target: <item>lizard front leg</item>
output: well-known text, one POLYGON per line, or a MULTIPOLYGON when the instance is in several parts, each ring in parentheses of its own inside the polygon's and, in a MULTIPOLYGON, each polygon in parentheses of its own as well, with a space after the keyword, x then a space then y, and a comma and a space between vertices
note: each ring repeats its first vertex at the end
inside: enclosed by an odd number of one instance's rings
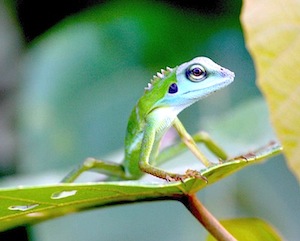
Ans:
POLYGON ((145 129, 141 147, 139 166, 142 171, 157 177, 164 179, 168 181, 182 181, 187 178, 193 177, 196 178, 200 178, 207 182, 207 179, 200 174, 200 173, 195 171, 187 170, 185 174, 179 174, 165 171, 156 167, 151 164, 154 163, 157 156, 158 142, 161 139, 155 135, 159 135, 159 128, 160 124, 157 120, 151 121, 151 120, 146 123, 146 127, 145 129))
POLYGON ((227 159, 227 155, 224 150, 215 143, 206 132, 201 132, 197 134, 192 137, 186 130, 183 125, 178 118, 176 118, 173 125, 174 127, 177 131, 182 141, 201 162, 207 167, 214 165, 214 163, 209 161, 205 156, 199 149, 196 143, 196 142, 200 142, 204 143, 207 148, 221 160, 225 160, 227 159))

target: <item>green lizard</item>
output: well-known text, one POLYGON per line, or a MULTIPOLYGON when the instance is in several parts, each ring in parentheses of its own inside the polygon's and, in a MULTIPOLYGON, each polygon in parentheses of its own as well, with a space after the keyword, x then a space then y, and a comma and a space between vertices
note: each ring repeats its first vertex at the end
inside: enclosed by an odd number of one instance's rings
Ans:
POLYGON ((171 147, 159 153, 159 145, 162 138, 168 129, 172 126, 176 129, 182 141, 203 164, 207 167, 213 165, 201 152, 197 147, 196 142, 202 142, 220 159, 224 161, 227 157, 226 153, 214 143, 210 137, 205 133, 199 133, 193 137, 187 132, 177 116, 183 110, 192 104, 231 83, 234 78, 234 73, 218 65, 208 58, 204 57, 199 57, 173 68, 168 67, 154 75, 151 81, 145 89, 144 95, 141 97, 132 111, 128 123, 125 141, 125 156, 124 161, 120 164, 90 158, 86 159, 84 163, 67 175, 61 182, 72 182, 82 173, 89 170, 119 177, 121 179, 137 179, 146 173, 150 174, 168 181, 176 181, 191 177, 201 178, 206 179, 197 171, 191 170, 187 170, 185 174, 170 173, 156 167, 167 159, 172 158, 176 146, 171 147))

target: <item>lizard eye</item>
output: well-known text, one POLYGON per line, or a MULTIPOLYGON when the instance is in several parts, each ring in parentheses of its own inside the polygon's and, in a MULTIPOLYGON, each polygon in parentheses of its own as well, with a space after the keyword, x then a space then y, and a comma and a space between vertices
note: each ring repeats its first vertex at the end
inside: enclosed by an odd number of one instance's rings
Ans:
POLYGON ((198 82, 203 80, 205 79, 207 74, 203 66, 202 66, 198 64, 193 64, 195 65, 191 65, 188 69, 187 67, 186 73, 186 77, 190 80, 194 82, 198 82))
POLYGON ((168 93, 173 94, 177 93, 178 91, 178 87, 176 83, 172 83, 169 87, 168 93))

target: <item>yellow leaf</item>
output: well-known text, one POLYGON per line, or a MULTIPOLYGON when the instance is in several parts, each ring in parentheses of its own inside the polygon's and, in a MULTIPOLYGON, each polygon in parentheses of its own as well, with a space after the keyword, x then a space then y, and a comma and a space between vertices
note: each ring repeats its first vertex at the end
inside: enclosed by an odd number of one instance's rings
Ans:
MULTIPOLYGON (((233 219, 225 220, 221 221, 222 225, 238 240, 249 241, 279 241, 283 240, 272 226, 263 220, 256 218, 236 218, 238 219, 233 219)), ((210 234, 207 239, 207 241, 215 241, 215 237, 214 239, 210 234)))
POLYGON ((244 0, 243 10, 241 17, 246 39, 246 43, 255 63, 257 74, 257 83, 264 95, 268 103, 272 122, 276 130, 278 137, 282 143, 284 153, 287 159, 290 170, 300 179, 300 0, 244 0))

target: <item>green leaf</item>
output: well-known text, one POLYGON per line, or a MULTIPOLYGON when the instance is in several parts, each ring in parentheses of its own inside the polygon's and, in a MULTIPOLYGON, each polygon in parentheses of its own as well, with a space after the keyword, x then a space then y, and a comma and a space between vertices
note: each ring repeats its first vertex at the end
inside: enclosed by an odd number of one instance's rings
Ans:
MULTIPOLYGON (((236 219, 226 220, 221 221, 222 225, 238 240, 249 241, 278 241, 282 240, 282 239, 274 229, 274 228, 264 221, 260 219, 256 218, 240 218, 236 219)), ((207 241, 213 241, 217 240, 210 235, 209 235, 207 239, 207 241)))
MULTIPOLYGON (((201 179, 189 179, 183 182, 150 184, 139 181, 103 182, 98 183, 76 184, 60 184, 48 186, 20 187, 0 190, 0 231, 12 228, 17 226, 31 224, 55 217, 87 209, 130 202, 136 202, 154 200, 178 200, 180 196, 195 193, 208 185, 201 179)), ((214 183, 248 165, 257 163, 280 152, 281 147, 275 144, 273 144, 249 154, 235 158, 225 163, 214 166, 205 170, 201 173, 208 179, 208 184, 214 183)))
POLYGON ((300 150, 300 117, 299 113, 300 99, 300 72, 299 68, 300 64, 300 2, 293 0, 279 0, 275 1, 271 0, 264 1, 254 0, 246 0, 243 7, 242 20, 246 38, 247 46, 255 62, 258 78, 258 85, 265 96, 269 106, 271 118, 279 138, 283 145, 283 150, 291 170, 300 180, 300 164, 299 160, 300 150))

